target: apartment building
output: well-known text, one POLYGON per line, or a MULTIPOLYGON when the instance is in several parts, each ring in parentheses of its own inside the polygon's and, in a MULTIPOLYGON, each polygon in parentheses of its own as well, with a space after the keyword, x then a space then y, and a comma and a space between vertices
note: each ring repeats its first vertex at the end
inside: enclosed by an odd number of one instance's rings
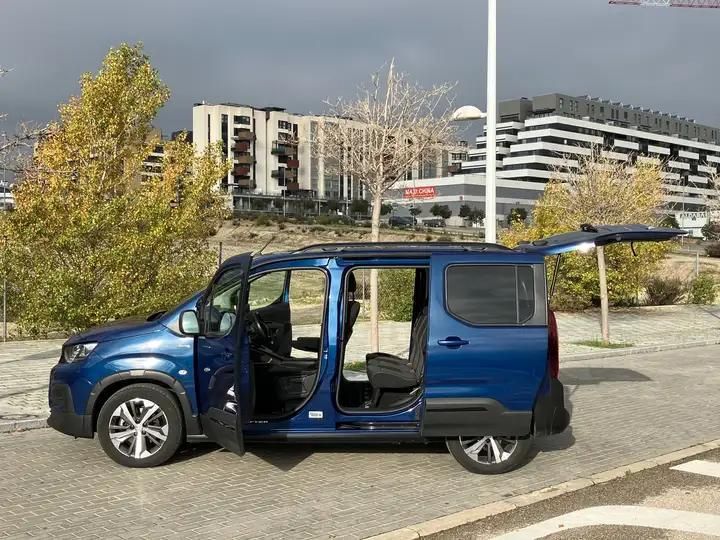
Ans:
MULTIPOLYGON (((290 113, 279 107, 257 107, 235 103, 208 104, 203 102, 193 106, 193 138, 197 151, 204 151, 209 145, 220 143, 227 158, 233 162, 233 167, 221 184, 227 192, 240 197, 252 195, 306 197, 318 199, 351 200, 365 197, 364 187, 351 176, 336 173, 338 169, 313 152, 311 142, 317 140, 320 123, 326 121, 355 122, 350 119, 339 120, 321 116, 290 113)), ((425 160, 408 172, 408 178, 448 177, 450 154, 444 150, 432 160, 425 160)))
MULTIPOLYGON (((501 219, 514 206, 531 207, 541 195, 548 180, 562 176, 577 165, 579 156, 587 156, 597 151, 610 158, 632 164, 639 161, 651 161, 662 165, 667 192, 666 199, 668 211, 677 217, 680 224, 697 232, 707 220, 707 200, 718 197, 714 182, 720 166, 720 129, 696 123, 694 119, 588 96, 572 96, 558 93, 531 98, 521 98, 500 103, 496 151, 498 213, 501 219)), ((484 204, 484 185, 485 159, 487 154, 486 137, 479 136, 473 148, 451 155, 450 169, 454 177, 401 184, 393 195, 397 201, 412 201, 412 194, 419 188, 433 187, 438 195, 417 201, 422 207, 439 202, 449 203, 452 208, 467 204, 479 206, 484 204)))

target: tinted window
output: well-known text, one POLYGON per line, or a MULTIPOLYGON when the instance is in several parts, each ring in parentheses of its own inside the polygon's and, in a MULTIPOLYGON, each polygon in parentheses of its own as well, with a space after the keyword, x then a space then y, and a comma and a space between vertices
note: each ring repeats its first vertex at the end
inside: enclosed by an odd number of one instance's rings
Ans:
POLYGON ((535 309, 533 268, 529 266, 499 265, 458 265, 449 267, 446 274, 447 300, 447 309, 455 316, 472 324, 505 325, 521 324, 531 319, 535 309))

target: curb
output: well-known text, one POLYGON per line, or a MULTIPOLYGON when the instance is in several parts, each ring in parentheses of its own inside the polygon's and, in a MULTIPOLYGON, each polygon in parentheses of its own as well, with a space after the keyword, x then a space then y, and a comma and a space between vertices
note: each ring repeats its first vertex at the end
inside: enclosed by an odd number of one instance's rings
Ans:
POLYGON ((31 419, 17 420, 9 422, 4 422, 0 423, 0 433, 8 433, 17 432, 35 429, 46 428, 48 427, 47 422, 47 418, 35 418, 31 419))
POLYGON ((434 519, 366 538, 366 540, 415 540, 446 531, 490 517, 592 486, 606 483, 633 473, 663 465, 715 449, 720 448, 720 438, 712 441, 696 445, 659 456, 579 478, 537 490, 434 519))
POLYGON ((610 349, 594 352, 566 354, 561 356, 560 361, 562 370, 562 363, 596 359, 603 358, 658 352, 688 348, 710 346, 720 344, 720 337, 706 340, 666 344, 635 347, 630 347, 618 349, 610 349))

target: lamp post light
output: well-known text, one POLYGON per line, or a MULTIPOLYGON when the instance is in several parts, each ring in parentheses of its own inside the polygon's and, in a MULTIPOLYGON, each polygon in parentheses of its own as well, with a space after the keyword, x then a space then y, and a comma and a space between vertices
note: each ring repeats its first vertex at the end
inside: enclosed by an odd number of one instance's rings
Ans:
POLYGON ((488 150, 496 146, 495 139, 495 129, 493 123, 492 138, 490 134, 491 130, 491 125, 488 114, 481 111, 477 106, 467 105, 459 108, 452 114, 451 119, 454 121, 476 121, 482 119, 488 119, 487 122, 485 184, 485 218, 484 223, 485 237, 485 241, 491 243, 496 243, 496 166, 495 153, 488 150))

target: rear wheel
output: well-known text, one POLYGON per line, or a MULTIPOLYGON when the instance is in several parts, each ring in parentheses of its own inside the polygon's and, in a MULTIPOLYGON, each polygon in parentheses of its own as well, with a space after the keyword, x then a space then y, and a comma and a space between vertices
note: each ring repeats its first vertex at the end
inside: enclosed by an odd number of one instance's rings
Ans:
POLYGON ((532 440, 529 436, 525 438, 490 436, 472 436, 468 437, 447 438, 446 442, 448 449, 455 459, 465 468, 471 472, 479 474, 499 474, 511 471, 524 463, 532 444, 532 440))
POLYGON ((150 467, 162 464, 174 455, 182 442, 184 425, 180 409, 172 393, 165 388, 151 384, 141 383, 124 387, 112 395, 103 405, 98 416, 97 431, 101 446, 107 455, 119 464, 130 467, 150 467))

